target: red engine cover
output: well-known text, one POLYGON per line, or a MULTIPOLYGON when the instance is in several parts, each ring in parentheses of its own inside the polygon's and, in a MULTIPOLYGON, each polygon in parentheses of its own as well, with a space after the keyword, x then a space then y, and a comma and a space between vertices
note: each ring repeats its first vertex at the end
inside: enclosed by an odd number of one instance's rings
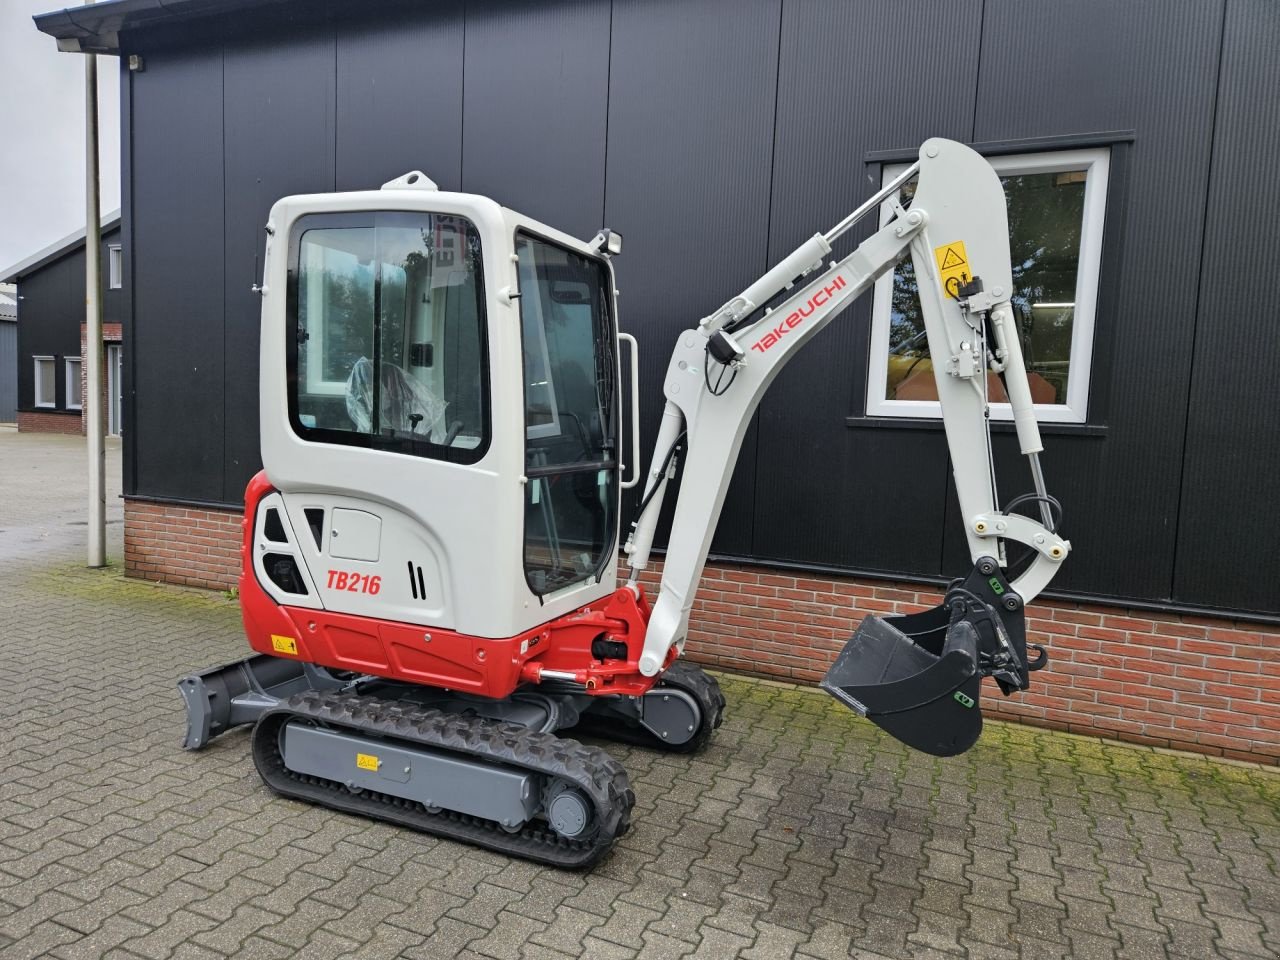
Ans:
POLYGON ((652 687, 657 678, 642 676, 637 665, 650 612, 645 597, 624 587, 603 599, 512 638, 480 638, 426 626, 278 604, 260 585, 252 564, 254 519, 261 499, 275 490, 261 471, 249 483, 246 493, 239 592, 243 622, 250 646, 257 652, 306 661, 329 667, 495 698, 508 697, 522 682, 538 682, 544 671, 554 671, 558 677, 570 675, 590 693, 639 695, 652 687), (625 643, 627 659, 602 661, 593 657, 592 643, 599 638, 625 643))

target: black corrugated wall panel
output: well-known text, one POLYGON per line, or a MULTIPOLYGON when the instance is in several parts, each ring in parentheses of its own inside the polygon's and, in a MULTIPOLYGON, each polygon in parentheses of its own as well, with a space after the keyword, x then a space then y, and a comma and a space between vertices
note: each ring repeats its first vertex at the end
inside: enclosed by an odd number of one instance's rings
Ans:
POLYGON ((259 449, 258 358, 261 302, 250 287, 261 280, 264 229, 272 204, 282 196, 334 190, 335 128, 334 116, 335 54, 333 32, 327 28, 313 33, 292 32, 278 40, 268 35, 251 44, 228 44, 225 51, 224 147, 225 151, 225 336, 226 368, 224 462, 219 500, 241 502, 246 483, 261 466, 259 449))
POLYGON ((335 23, 337 72, 336 93, 336 189, 345 190, 372 189, 411 170, 421 170, 445 190, 459 190, 461 178, 463 50, 463 0, 435 2, 411 17, 398 10, 383 18, 371 18, 365 14, 335 23))
POLYGON ((1276 502, 1280 489, 1280 411, 1276 386, 1280 360, 1280 322, 1275 305, 1280 243, 1275 217, 1280 210, 1280 183, 1273 163, 1280 152, 1280 9, 1270 0, 1228 0, 1216 128, 1213 147, 1204 259, 1200 271, 1199 312, 1189 406, 1174 589, 1178 601, 1235 609, 1280 613, 1280 515, 1276 502))
POLYGON ((542 4, 515 3, 510 0, 468 0, 466 15, 466 55, 463 112, 463 190, 489 196, 511 209, 588 240, 602 226, 610 37, 610 3, 599 0, 581 0, 542 4))
MULTIPOLYGON (((1109 285, 1119 285, 1112 311, 1097 316, 1093 352, 1113 359, 1106 409, 1090 408, 1089 420, 1107 426, 1105 436, 1050 436, 1045 461, 1051 491, 1061 492, 1067 511, 1065 532, 1076 539, 1077 549, 1053 586, 1105 596, 1170 597, 1179 481, 1191 365, 1192 346, 1223 4, 1191 0, 1171 0, 1157 4, 1118 4, 1105 0, 986 0, 975 138, 982 141, 1120 130, 1134 130, 1129 185, 1123 196, 1112 190, 1108 204, 1123 204, 1124 230, 1118 270, 1101 278, 1104 298, 1109 285)), ((947 522, 949 564, 968 560, 954 511, 947 522)), ((1002 494, 1028 489, 1025 478, 1002 494)))
POLYGON ((121 232, 123 283, 121 302, 122 340, 122 362, 120 366, 121 422, 118 428, 126 424, 122 454, 122 491, 131 495, 136 489, 136 471, 137 447, 128 436, 134 423, 136 407, 134 385, 135 374, 131 345, 134 337, 133 264, 134 249, 133 228, 132 91, 132 73, 128 69, 128 56, 125 52, 118 63, 119 87, 121 169, 121 232))
POLYGON ((17 385, 18 358, 17 323, 4 319, 0 324, 0 423, 10 423, 16 420, 18 390, 17 385))
POLYGON ((133 75, 130 117, 134 310, 128 344, 136 401, 125 431, 125 445, 138 453, 133 487, 125 493, 193 500, 219 500, 223 497, 224 299, 224 220, 222 122, 222 51, 216 48, 148 50, 146 72, 133 75))
MULTIPOLYGON (((917 0, 896 4, 827 0, 820 2, 784 5, 769 257, 774 263, 814 233, 827 229, 879 188, 879 166, 865 163, 867 152, 917 145, 932 135, 969 140, 973 121, 981 15, 981 0, 944 5, 917 0)), ((869 294, 842 313, 779 376, 761 406, 753 554, 758 557, 867 569, 937 575, 949 472, 945 439, 936 431, 849 428, 845 418, 863 409, 871 306, 869 294)), ((873 213, 858 230, 860 240, 879 226, 873 213)), ((843 256, 853 245, 846 242, 836 253, 843 256)))
POLYGON ((50 356, 54 358, 56 411, 64 411, 65 385, 64 358, 80 354, 79 324, 84 315, 84 282, 85 261, 82 251, 52 262, 18 282, 18 407, 24 411, 34 409, 35 395, 34 356, 50 356))
MULTIPOLYGON (((640 339, 643 460, 648 463, 663 402, 663 381, 676 336, 756 279, 767 268, 768 212, 776 90, 780 0, 724 0, 694 4, 672 0, 617 0, 613 14, 605 220, 625 237, 624 253, 616 260, 622 325, 640 339)), ((747 435, 713 549, 743 555, 750 550, 755 457, 754 429, 747 435)))
MULTIPOLYGON (((158 31, 125 38, 146 56, 146 70, 128 75, 125 213, 134 301, 127 344, 136 408, 125 410, 133 495, 235 504, 257 463, 258 302, 248 288, 260 276, 263 226, 272 201, 291 192, 372 187, 416 167, 445 187, 472 189, 583 237, 608 224, 627 238, 617 265, 623 326, 641 337, 641 401, 646 463, 662 403, 662 384, 674 337, 870 194, 880 170, 867 153, 913 147, 932 134, 980 142, 1132 130, 1114 143, 1087 427, 1047 430, 1044 464, 1078 549, 1053 586, 1086 594, 1280 613, 1269 480, 1280 468, 1279 424, 1265 377, 1280 357, 1268 309, 1276 231, 1253 226, 1280 203, 1269 167, 1277 136, 1277 7, 1264 0, 1171 0, 1155 5, 1096 0, 906 0, 892 4, 863 0, 448 0, 419 4, 386 2, 376 5, 282 5, 222 24, 195 47, 187 31, 158 31)), ((713 549, 721 554, 899 574, 954 574, 967 563, 942 432, 934 426, 871 425, 864 416, 871 297, 840 318, 781 374, 748 434, 713 549)), ((1002 495, 1028 489, 1027 472, 1009 433, 996 433, 1002 495)))

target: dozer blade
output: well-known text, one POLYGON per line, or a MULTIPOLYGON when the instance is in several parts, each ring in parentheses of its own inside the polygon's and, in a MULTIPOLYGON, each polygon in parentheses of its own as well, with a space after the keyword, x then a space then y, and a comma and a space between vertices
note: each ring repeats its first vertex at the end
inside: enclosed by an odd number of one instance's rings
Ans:
POLYGON ((978 704, 980 679, 977 666, 977 633, 971 625, 961 620, 949 630, 940 656, 929 652, 902 631, 919 625, 902 621, 930 621, 937 612, 947 613, 944 607, 923 614, 889 619, 872 616, 864 620, 823 679, 821 688, 912 748, 937 756, 954 756, 973 746, 982 731, 982 716, 978 704))
POLYGON ((310 690, 327 690, 341 688, 345 683, 331 676, 324 669, 308 663, 259 654, 218 668, 212 668, 183 678, 177 685, 186 707, 187 725, 182 748, 189 750, 200 750, 212 739, 237 726, 256 722, 263 713, 295 694, 310 690))
POLYGON ((994 559, 981 557, 967 578, 952 584, 942 605, 917 614, 885 618, 871 616, 865 619, 841 652, 820 685, 826 691, 909 746, 936 756, 954 756, 972 747, 981 733, 980 684, 984 676, 994 677, 1005 696, 1028 686, 1028 672, 1041 669, 1048 660, 1044 649, 1033 645, 1038 658, 1028 663, 1022 598, 1014 591, 994 559))

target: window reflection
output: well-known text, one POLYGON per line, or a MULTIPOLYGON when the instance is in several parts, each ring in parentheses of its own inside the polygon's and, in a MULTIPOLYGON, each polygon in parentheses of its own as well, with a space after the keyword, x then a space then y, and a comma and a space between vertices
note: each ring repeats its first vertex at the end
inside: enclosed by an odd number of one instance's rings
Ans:
POLYGON ((523 233, 517 240, 526 419, 526 465, 527 487, 524 561, 527 581, 535 594, 544 595, 597 575, 609 555, 616 525, 617 485, 617 423, 615 334, 610 313, 610 288, 606 268, 598 261, 523 233))
POLYGON ((474 462, 487 444, 484 331, 479 236, 464 218, 441 215, 373 213, 354 215, 319 215, 302 218, 298 226, 290 352, 292 368, 290 406, 295 428, 309 439, 369 446, 461 462, 474 462))
MULTIPOLYGON (((1046 404, 1067 404, 1075 304, 1088 171, 1082 169, 1001 176, 1008 207, 1013 285, 1012 306, 1022 334, 1022 345, 1034 402, 1046 404)), ((911 258, 905 258, 894 271, 889 324, 889 347, 885 400, 938 400, 919 299, 917 279, 911 258)), ((992 373, 989 378, 989 395, 994 402, 1008 401, 999 378, 992 373)), ((909 197, 913 184, 902 192, 909 197)))

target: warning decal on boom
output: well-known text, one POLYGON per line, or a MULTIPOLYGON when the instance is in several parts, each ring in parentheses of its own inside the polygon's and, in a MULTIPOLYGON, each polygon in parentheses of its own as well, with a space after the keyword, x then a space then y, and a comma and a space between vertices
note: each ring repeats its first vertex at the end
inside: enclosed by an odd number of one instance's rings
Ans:
POLYGON ((953 298, 958 298, 959 288, 969 280, 972 275, 963 241, 957 241, 934 248, 934 252, 941 282, 946 295, 953 298))

